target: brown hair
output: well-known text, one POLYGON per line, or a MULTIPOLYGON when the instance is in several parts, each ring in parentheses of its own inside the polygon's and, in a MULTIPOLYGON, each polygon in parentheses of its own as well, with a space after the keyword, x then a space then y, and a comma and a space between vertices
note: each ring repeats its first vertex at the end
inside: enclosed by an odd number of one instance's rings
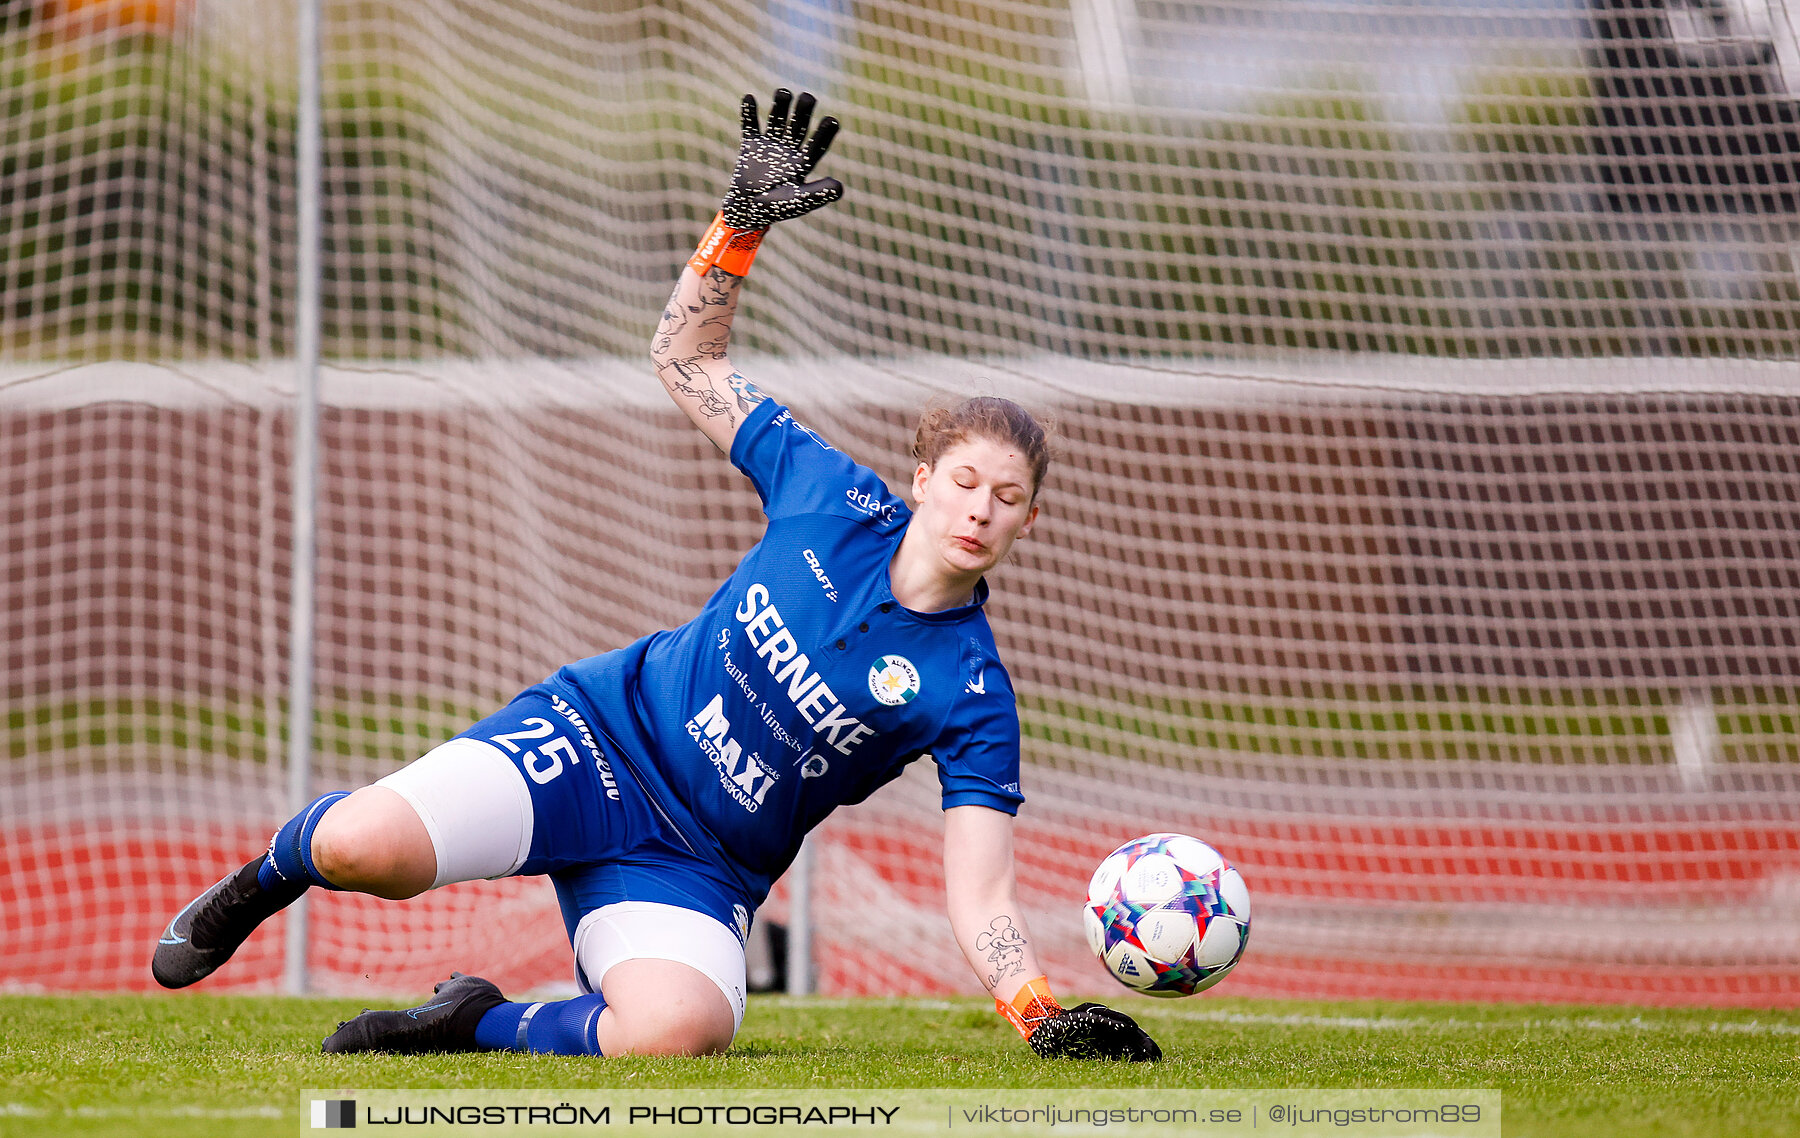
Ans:
POLYGON ((993 396, 980 396, 968 399, 953 408, 938 407, 928 410, 921 417, 911 452, 917 460, 933 468, 948 449, 975 438, 1013 444, 1022 450, 1031 468, 1033 497, 1042 486, 1051 457, 1048 428, 1016 402, 993 396))

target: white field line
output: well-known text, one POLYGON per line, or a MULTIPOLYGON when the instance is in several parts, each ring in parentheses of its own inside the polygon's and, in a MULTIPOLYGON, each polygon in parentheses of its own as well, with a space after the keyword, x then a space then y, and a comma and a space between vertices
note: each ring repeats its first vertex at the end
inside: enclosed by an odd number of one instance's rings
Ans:
POLYGON ((0 1117, 46 1117, 115 1118, 174 1117, 204 1119, 265 1118, 277 1119, 294 1116, 296 1110, 271 1106, 236 1108, 208 1108, 181 1106, 147 1106, 143 1108, 82 1106, 60 1109, 51 1109, 13 1102, 0 1103, 0 1117))
MULTIPOLYGON (((1411 1031, 1434 1028, 1673 1032, 1688 1034, 1800 1035, 1800 1024, 1752 1021, 1716 1021, 1705 1023, 1662 1023, 1637 1017, 1617 1020, 1565 1017, 1511 1021, 1350 1016, 1192 1011, 1169 1007, 1146 1006, 1134 1001, 1122 1006, 1137 1018, 1267 1026, 1319 1027, 1377 1031, 1411 1031)), ((934 1011, 954 1010, 968 1006, 939 1000, 829 998, 776 996, 758 999, 778 1007, 847 1008, 884 1004, 934 1011)))
POLYGON ((934 1011, 958 1010, 966 1005, 940 1000, 915 999, 907 997, 830 998, 826 997, 773 995, 757 997, 757 1002, 780 1007, 833 1009, 864 1008, 874 1005, 884 1005, 934 1011))

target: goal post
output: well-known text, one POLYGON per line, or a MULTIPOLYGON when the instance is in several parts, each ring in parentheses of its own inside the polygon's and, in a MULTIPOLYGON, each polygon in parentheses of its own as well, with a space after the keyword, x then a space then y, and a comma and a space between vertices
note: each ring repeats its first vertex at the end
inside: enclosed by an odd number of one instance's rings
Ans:
MULTIPOLYGON (((296 814, 312 799, 314 637, 316 628, 319 381, 323 285, 321 207, 324 190, 321 117, 320 0, 297 0, 296 177, 295 387, 293 409, 292 544, 288 662, 287 791, 288 807, 296 814)), ((283 985, 289 995, 304 995, 308 989, 309 901, 304 895, 289 905, 285 927, 283 985)))
MULTIPOLYGON (((744 295, 733 358, 809 423, 899 487, 913 418, 932 397, 986 391, 1015 396, 1061 421, 1042 526, 997 575, 992 618, 1020 694, 1027 800, 1018 835, 1026 906, 1059 991, 1104 990, 1072 910, 1098 857, 1138 832, 1196 831, 1243 869, 1254 899, 1252 946, 1225 993, 1794 1004, 1800 850, 1800 549, 1795 96, 1793 5, 1606 0, 1561 5, 817 0, 564 6, 327 0, 320 13, 318 274, 303 271, 300 54, 292 5, 16 4, 0 17, 0 710, 0 988, 145 988, 147 946, 175 908, 261 844, 291 809, 283 735, 315 739, 314 789, 358 786, 415 757, 561 664, 686 619, 761 532, 754 496, 661 393, 643 355, 674 274, 714 210, 734 153, 738 96, 804 80, 846 125, 826 163, 846 199, 770 236, 744 295), (295 376, 306 281, 318 282, 318 483, 307 493, 295 376), (306 509, 318 525, 314 632, 297 645, 296 535, 306 509), (289 660, 314 658, 310 698, 289 660)), ((934 785, 924 765, 815 833, 808 912, 820 991, 971 991, 943 921, 934 785)), ((514 991, 568 980, 567 944, 544 882, 461 885, 400 906, 342 894, 314 898, 305 964, 313 991, 407 993, 470 965, 514 991)), ((214 986, 275 990, 284 970, 273 930, 250 942, 214 986)), ((763 916, 787 919, 787 884, 763 916)))

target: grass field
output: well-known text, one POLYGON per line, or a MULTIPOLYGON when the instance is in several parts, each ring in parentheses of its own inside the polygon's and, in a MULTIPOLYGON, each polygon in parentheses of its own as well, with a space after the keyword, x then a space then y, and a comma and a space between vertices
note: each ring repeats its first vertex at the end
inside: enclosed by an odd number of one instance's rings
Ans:
POLYGON ((301 1122, 299 1092, 305 1088, 861 1088, 938 1087, 1499 1088, 1504 1094, 1505 1135, 1551 1138, 1667 1136, 1791 1136, 1800 1133, 1800 1013, 1468 1004, 1332 1003, 1214 999, 1178 1003, 1125 1002, 1163 1045, 1168 1058, 1155 1066, 1039 1061, 983 1001, 753 999, 736 1046, 726 1055, 704 1059, 577 1059, 497 1053, 432 1057, 327 1057, 317 1042, 361 1002, 247 997, 85 997, 0 996, 0 1135, 256 1135, 293 1132, 301 1122))

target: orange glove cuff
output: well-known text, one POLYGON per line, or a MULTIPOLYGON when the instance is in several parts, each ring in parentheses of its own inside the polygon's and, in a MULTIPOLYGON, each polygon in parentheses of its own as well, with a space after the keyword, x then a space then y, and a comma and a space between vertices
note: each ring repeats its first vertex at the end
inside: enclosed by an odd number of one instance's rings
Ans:
POLYGON ((715 266, 734 276, 743 277, 747 274, 767 229, 738 230, 727 225, 721 212, 715 219, 687 265, 702 277, 715 266))
POLYGON ((1064 1010, 1051 993, 1045 976, 1038 976, 1022 986, 1009 1005, 996 997, 996 1006, 999 1013, 1014 1025, 1024 1039, 1029 1040, 1037 1026, 1064 1010))

